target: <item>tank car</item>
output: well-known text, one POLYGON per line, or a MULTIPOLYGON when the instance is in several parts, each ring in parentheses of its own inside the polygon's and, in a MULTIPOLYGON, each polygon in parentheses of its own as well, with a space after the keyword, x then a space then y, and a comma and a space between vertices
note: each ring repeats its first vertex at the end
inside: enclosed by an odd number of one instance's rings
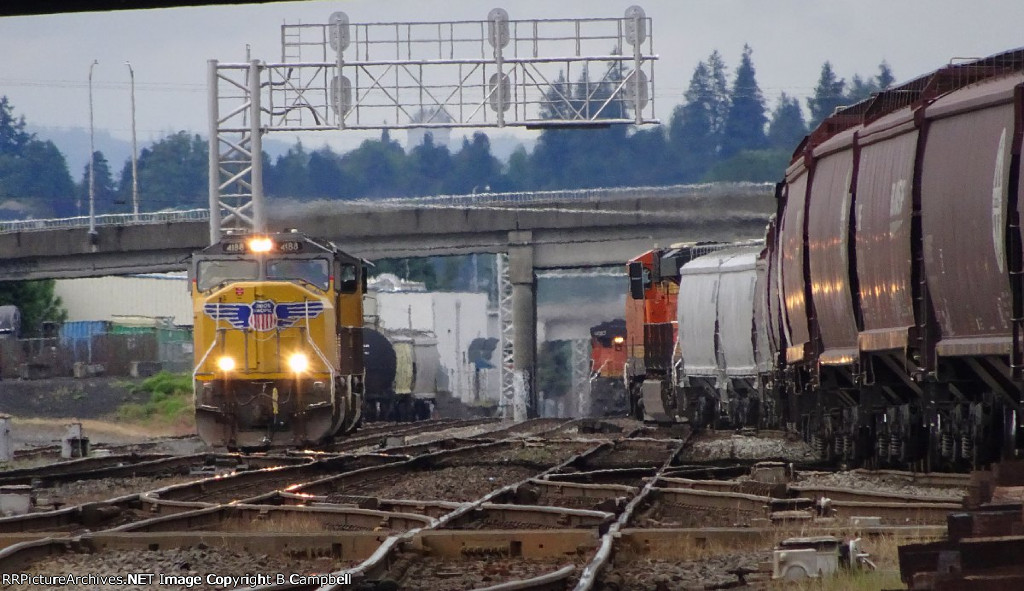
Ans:
POLYGON ((381 328, 364 328, 364 345, 366 377, 365 385, 364 420, 411 421, 429 419, 432 415, 436 394, 443 386, 444 373, 441 367, 436 337, 432 332, 406 329, 394 331, 381 328))
POLYGON ((626 340, 626 321, 622 319, 613 319, 590 328, 591 340, 591 400, 590 415, 595 416, 626 416, 629 406, 624 377, 625 366, 627 361, 626 340))
POLYGON ((973 62, 951 65, 842 110, 825 120, 798 148, 778 190, 777 232, 770 234, 770 294, 778 299, 780 375, 794 396, 793 418, 824 458, 881 465, 957 469, 1020 455, 1024 432, 1024 379, 1024 270, 1019 200, 1023 190, 1020 156, 1024 131, 1024 50, 1016 50, 973 62))
POLYGON ((211 446, 235 449, 263 449, 273 446, 304 446, 320 444, 339 434, 353 431, 360 423, 363 389, 362 299, 365 288, 364 263, 327 242, 321 242, 296 232, 262 235, 230 235, 193 255, 190 265, 190 283, 193 302, 195 364, 193 374, 197 431, 202 440, 211 446))
POLYGON ((16 339, 20 336, 21 328, 21 316, 19 308, 13 305, 4 305, 0 307, 0 338, 12 338, 16 339))

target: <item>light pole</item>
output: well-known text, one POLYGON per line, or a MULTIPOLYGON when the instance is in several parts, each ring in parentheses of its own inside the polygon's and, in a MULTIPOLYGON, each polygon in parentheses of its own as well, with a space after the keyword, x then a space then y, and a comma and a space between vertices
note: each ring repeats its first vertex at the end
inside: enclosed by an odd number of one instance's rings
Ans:
POLYGON ((89 170, 89 232, 90 240, 95 245, 96 236, 94 192, 95 194, 94 171, 94 152, 95 154, 94 142, 93 94, 92 89, 93 67, 98 64, 98 60, 94 60, 90 66, 89 71, 89 108, 90 130, 90 147, 89 170))
POLYGON ((130 74, 131 82, 131 109, 132 131, 132 188, 133 210, 134 217, 137 222, 139 211, 139 200, 137 176, 137 151, 136 128, 135 97, 134 72, 130 63, 126 61, 130 74))

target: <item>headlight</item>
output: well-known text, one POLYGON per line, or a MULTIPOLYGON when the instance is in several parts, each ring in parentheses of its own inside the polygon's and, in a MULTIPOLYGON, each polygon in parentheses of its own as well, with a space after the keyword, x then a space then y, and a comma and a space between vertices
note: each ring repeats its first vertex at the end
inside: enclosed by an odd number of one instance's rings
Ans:
POLYGON ((302 353, 295 353, 289 358, 288 363, 291 370, 296 373, 300 373, 305 371, 308 369, 309 363, 308 357, 302 353))
POLYGON ((235 367, 235 362, 233 358, 226 356, 222 356, 217 361, 217 365, 220 370, 226 372, 232 371, 235 367))
POLYGON ((249 240, 248 245, 250 251, 254 253, 262 253, 269 252, 273 247, 273 242, 270 238, 264 237, 256 237, 249 240))
POLYGON ((613 338, 614 345, 615 344, 620 344, 624 343, 625 338, 621 336, 617 336, 613 338))

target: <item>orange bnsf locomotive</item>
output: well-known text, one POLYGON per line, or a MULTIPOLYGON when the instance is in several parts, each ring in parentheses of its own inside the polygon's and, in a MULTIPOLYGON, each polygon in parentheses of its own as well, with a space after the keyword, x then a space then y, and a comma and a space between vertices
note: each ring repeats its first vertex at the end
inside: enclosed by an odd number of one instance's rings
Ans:
POLYGON ((626 337, 626 322, 622 319, 615 319, 596 325, 590 329, 591 337, 591 416, 625 416, 629 409, 624 379, 624 372, 627 356, 625 343, 626 337))
POLYGON ((265 235, 231 235, 193 255, 190 267, 190 283, 193 302, 195 359, 193 376, 197 432, 208 445, 236 449, 314 445, 355 429, 360 422, 364 376, 362 332, 365 270, 361 260, 346 254, 332 244, 320 242, 296 232, 265 235))

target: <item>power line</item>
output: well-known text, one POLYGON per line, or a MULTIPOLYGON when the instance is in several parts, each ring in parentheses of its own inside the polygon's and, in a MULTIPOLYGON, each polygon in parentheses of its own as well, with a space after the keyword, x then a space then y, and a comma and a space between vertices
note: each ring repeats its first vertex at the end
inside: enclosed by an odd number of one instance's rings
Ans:
MULTIPOLYGON (((0 85, 7 86, 50 88, 88 89, 88 82, 69 80, 11 79, 0 78, 0 85)), ((202 83, 191 84, 187 83, 150 83, 136 82, 136 90, 168 92, 188 92, 205 93, 207 89, 206 85, 202 83)), ((129 82, 100 82, 94 81, 93 85, 94 89, 127 90, 131 87, 129 82)))

